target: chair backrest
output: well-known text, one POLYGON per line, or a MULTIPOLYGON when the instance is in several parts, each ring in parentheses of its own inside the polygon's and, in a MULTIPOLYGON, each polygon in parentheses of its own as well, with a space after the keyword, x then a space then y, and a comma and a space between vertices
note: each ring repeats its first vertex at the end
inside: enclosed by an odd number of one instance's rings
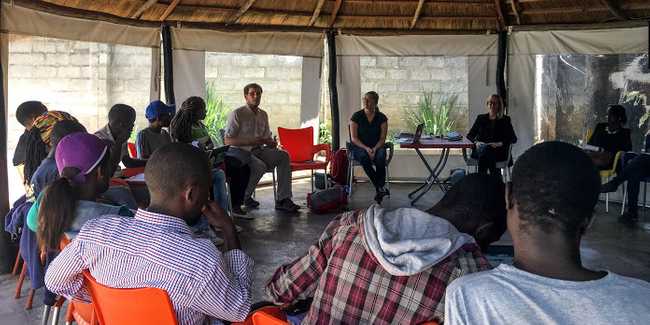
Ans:
POLYGON ((129 153, 132 159, 133 158, 137 158, 137 151, 136 144, 131 142, 128 142, 127 145, 129 153))
POLYGON ((292 162, 300 162, 313 160, 314 156, 314 129, 311 127, 296 129, 291 129, 278 127, 278 132, 279 140, 282 145, 283 149, 287 151, 292 162))
POLYGON ((92 297, 95 312, 95 316, 100 325, 110 325, 114 324, 129 325, 173 325, 177 324, 176 316, 170 298, 164 290, 156 288, 141 288, 125 289, 111 288, 98 283, 86 269, 83 273, 86 286, 92 297))

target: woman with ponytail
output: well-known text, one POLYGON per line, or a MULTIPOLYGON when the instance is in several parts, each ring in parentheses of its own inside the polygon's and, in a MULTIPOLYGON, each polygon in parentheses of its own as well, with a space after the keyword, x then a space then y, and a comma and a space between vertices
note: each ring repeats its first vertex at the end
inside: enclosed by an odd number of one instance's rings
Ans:
POLYGON ((68 135, 59 141, 55 155, 56 165, 61 177, 49 185, 38 198, 30 211, 30 215, 37 211, 38 228, 37 233, 40 247, 48 249, 57 249, 62 236, 66 234, 71 238, 79 231, 85 222, 91 219, 106 215, 133 216, 132 212, 126 207, 103 204, 96 201, 99 195, 107 190, 110 176, 109 171, 109 143, 101 140, 94 135, 79 132, 68 135))
POLYGON ((204 100, 200 97, 196 96, 191 96, 182 103, 181 109, 175 115, 170 124, 170 130, 172 138, 176 141, 186 143, 191 143, 194 141, 198 141, 206 149, 211 149, 213 145, 207 128, 202 121, 206 118, 206 105, 204 100))
POLYGON ((53 127, 58 121, 69 120, 77 121, 74 117, 67 113, 62 111, 49 111, 35 118, 31 128, 27 133, 26 142, 26 151, 24 173, 25 184, 29 184, 30 181, 34 173, 41 163, 47 156, 51 149, 51 135, 53 127))

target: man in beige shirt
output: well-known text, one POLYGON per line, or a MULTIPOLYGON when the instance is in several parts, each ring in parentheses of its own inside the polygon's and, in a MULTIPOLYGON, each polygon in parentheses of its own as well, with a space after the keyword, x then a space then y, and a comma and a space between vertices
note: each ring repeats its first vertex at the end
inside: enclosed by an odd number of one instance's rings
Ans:
POLYGON ((301 208, 291 200, 292 195, 291 184, 291 172, 290 161, 288 153, 277 148, 277 143, 272 137, 267 113, 259 107, 262 95, 262 87, 255 83, 244 86, 244 94, 246 105, 238 108, 231 112, 228 118, 224 139, 225 144, 237 148, 251 152, 249 163, 250 171, 249 182, 245 192, 244 203, 247 208, 257 208, 260 204, 251 197, 262 175, 270 169, 277 168, 278 186, 275 209, 287 212, 296 212, 301 208))

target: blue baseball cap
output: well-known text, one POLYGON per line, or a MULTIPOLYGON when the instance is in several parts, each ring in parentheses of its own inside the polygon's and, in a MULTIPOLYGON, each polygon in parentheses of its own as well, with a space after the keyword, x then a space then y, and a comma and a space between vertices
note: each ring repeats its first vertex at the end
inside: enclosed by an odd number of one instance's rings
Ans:
POLYGON ((159 100, 155 100, 148 105, 146 109, 145 116, 148 120, 152 121, 156 119, 163 114, 168 114, 173 115, 175 112, 175 105, 167 105, 159 100))

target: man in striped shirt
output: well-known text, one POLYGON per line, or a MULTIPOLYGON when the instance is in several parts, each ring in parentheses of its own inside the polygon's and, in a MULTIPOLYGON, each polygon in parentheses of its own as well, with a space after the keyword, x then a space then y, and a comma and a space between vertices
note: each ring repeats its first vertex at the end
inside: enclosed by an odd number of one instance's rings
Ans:
POLYGON ((239 321, 244 320, 250 310, 251 298, 250 286, 253 262, 241 249, 233 223, 220 207, 213 202, 208 202, 210 173, 208 160, 200 150, 187 144, 173 143, 160 148, 152 155, 145 169, 145 176, 151 197, 151 203, 146 210, 138 210, 134 218, 106 217, 87 222, 78 235, 49 266, 45 280, 47 288, 54 293, 70 298, 87 299, 88 295, 83 284, 82 270, 87 269, 100 284, 116 288, 156 287, 165 290, 172 301, 179 324, 195 324, 216 323, 220 320, 239 321), (195 223, 202 213, 210 224, 221 229, 225 243, 225 253, 221 253, 208 239, 194 238, 189 226, 195 223))
POLYGON ((427 213, 416 209, 404 208, 386 212, 376 204, 365 210, 349 212, 338 217, 328 225, 318 242, 310 247, 306 255, 279 268, 267 284, 266 292, 277 304, 292 304, 302 299, 313 298, 313 302, 302 324, 418 324, 433 320, 440 322, 444 319, 444 295, 447 285, 453 280, 466 274, 489 269, 489 264, 480 250, 501 237, 506 227, 505 190, 501 180, 492 176, 474 174, 466 177, 458 183, 427 213))

